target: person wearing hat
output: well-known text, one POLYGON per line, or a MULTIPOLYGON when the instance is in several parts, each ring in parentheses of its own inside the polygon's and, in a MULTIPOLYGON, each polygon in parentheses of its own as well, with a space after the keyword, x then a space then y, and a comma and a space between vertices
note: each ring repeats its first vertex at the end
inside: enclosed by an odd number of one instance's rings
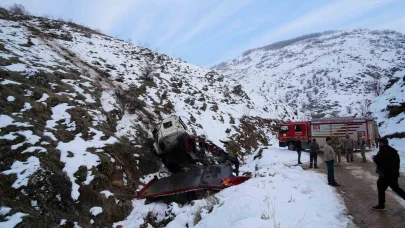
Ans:
POLYGON ((400 158, 397 151, 388 144, 388 139, 384 138, 379 138, 379 151, 377 155, 373 156, 373 160, 377 166, 376 173, 380 174, 377 182, 378 194, 378 199, 379 203, 371 209, 378 210, 385 210, 385 190, 389 187, 403 199, 405 200, 405 191, 399 187, 398 183, 400 164, 400 158))

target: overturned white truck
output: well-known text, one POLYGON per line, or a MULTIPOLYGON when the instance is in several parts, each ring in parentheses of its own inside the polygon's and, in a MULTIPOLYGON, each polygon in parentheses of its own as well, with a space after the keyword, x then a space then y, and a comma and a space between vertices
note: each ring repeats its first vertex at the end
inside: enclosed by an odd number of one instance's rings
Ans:
POLYGON ((250 176, 238 176, 239 172, 239 162, 237 158, 229 156, 227 152, 203 137, 194 136, 188 134, 186 126, 180 117, 173 115, 161 121, 153 131, 154 142, 152 151, 161 159, 165 166, 172 172, 171 176, 159 179, 156 177, 144 186, 141 190, 137 192, 137 198, 145 198, 149 199, 173 196, 177 199, 179 194, 185 193, 189 196, 197 192, 209 190, 213 190, 217 191, 227 187, 239 184, 250 178, 250 176))

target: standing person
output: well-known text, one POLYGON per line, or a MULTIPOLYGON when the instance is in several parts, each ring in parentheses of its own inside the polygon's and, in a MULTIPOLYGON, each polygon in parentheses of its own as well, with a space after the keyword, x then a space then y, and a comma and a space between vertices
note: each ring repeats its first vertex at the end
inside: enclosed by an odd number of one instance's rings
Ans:
POLYGON ((301 154, 302 148, 301 141, 298 139, 296 142, 296 150, 298 154, 298 164, 304 164, 302 163, 301 162, 301 154))
POLYGON ((361 142, 361 155, 363 160, 361 161, 364 163, 368 162, 367 161, 365 154, 366 145, 366 141, 365 137, 362 137, 361 142))
POLYGON ((346 134, 346 137, 343 144, 344 149, 346 153, 346 158, 347 162, 353 162, 353 155, 354 141, 350 136, 349 134, 346 134))
POLYGON ((380 147, 379 146, 379 141, 381 137, 379 135, 375 138, 376 148, 380 147))
POLYGON ((324 160, 326 164, 327 168, 328 182, 329 185, 334 186, 341 186, 337 183, 336 182, 334 176, 334 163, 335 153, 332 147, 331 148, 332 139, 331 137, 327 137, 326 140, 326 144, 324 147, 324 160))
POLYGON ((379 139, 380 148, 378 154, 372 157, 377 166, 376 172, 379 174, 379 178, 377 182, 378 193, 378 197, 379 203, 371 209, 378 210, 385 210, 385 192, 388 187, 391 187, 392 190, 398 194, 401 198, 405 200, 405 191, 399 187, 398 183, 400 164, 400 158, 398 154, 397 150, 388 145, 388 139, 384 138, 379 139))
POLYGON ((341 153, 342 141, 336 136, 334 136, 332 141, 332 145, 331 145, 336 155, 335 159, 336 163, 336 166, 339 166, 341 163, 341 153))
POLYGON ((309 168, 313 168, 313 166, 316 170, 318 168, 317 165, 317 158, 318 152, 320 149, 318 143, 317 144, 315 137, 310 144, 309 146, 310 150, 310 164, 309 168))

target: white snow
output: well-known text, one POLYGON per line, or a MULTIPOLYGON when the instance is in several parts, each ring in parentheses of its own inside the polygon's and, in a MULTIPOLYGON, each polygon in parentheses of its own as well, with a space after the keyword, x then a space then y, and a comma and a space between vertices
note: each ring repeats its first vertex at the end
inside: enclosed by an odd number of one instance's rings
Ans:
POLYGON ((67 221, 66 219, 61 219, 59 226, 60 225, 65 225, 67 221))
MULTIPOLYGON (((88 148, 101 148, 108 144, 116 143, 117 139, 112 137, 104 141, 100 139, 105 134, 90 127, 90 132, 95 134, 92 140, 86 141, 81 137, 81 133, 76 135, 75 139, 66 143, 60 141, 56 149, 61 150, 61 156, 60 160, 65 163, 64 171, 66 172, 72 183, 72 194, 71 192, 72 199, 77 200, 80 194, 78 190, 79 190, 79 186, 76 182, 76 178, 73 173, 76 173, 80 166, 86 166, 88 171, 93 167, 98 165, 101 162, 98 156, 87 151, 88 148), (73 153, 73 157, 68 157, 68 152, 73 153)), ((87 180, 91 175, 89 171, 86 179, 87 180)))
POLYGON ((8 214, 11 210, 11 208, 2 206, 1 208, 0 206, 0 215, 4 215, 8 214))
POLYGON ((137 132, 137 131, 135 128, 135 126, 137 122, 137 115, 131 114, 130 114, 127 112, 125 112, 125 113, 122 118, 122 119, 117 122, 116 131, 116 136, 119 137, 126 136, 130 139, 132 139, 136 136, 137 132))
POLYGON ((8 96, 7 99, 7 101, 12 102, 15 100, 15 97, 11 96, 8 96))
POLYGON ((56 124, 57 122, 61 120, 65 120, 63 124, 68 125, 66 126, 72 127, 74 123, 70 123, 70 114, 65 111, 69 109, 74 107, 72 106, 70 106, 66 103, 61 103, 63 104, 59 104, 52 108, 52 120, 48 120, 46 124, 46 127, 55 130, 56 124))
POLYGON ((103 194, 106 198, 110 198, 108 197, 113 196, 115 195, 111 192, 107 190, 104 190, 99 193, 103 194))
POLYGON ((25 101, 23 109, 19 112, 24 112, 31 109, 32 107, 30 103, 26 102, 25 101))
POLYGON ((21 131, 15 132, 18 134, 25 137, 26 139, 26 141, 16 144, 11 146, 11 149, 14 150, 18 148, 27 143, 33 145, 40 141, 41 138, 33 133, 31 130, 23 130, 25 131, 21 131))
POLYGON ((80 87, 76 81, 68 79, 62 79, 62 83, 63 82, 72 86, 74 90, 78 93, 82 95, 86 98, 85 101, 91 103, 95 103, 96 101, 91 95, 84 92, 84 89, 80 88, 80 87))
POLYGON ((90 213, 94 216, 96 216, 104 211, 103 210, 101 207, 94 207, 90 209, 90 213))
POLYGON ((21 85, 21 83, 6 79, 1 82, 0 83, 2 85, 14 84, 15 85, 21 85))
POLYGON ((6 217, 6 221, 0 222, 0 228, 9 228, 14 227, 21 222, 22 222, 22 218, 25 216, 27 216, 29 215, 24 213, 18 212, 10 216, 8 216, 6 217))
POLYGON ((27 149, 22 152, 23 153, 31 153, 37 151, 40 153, 42 152, 46 152, 47 150, 45 148, 38 146, 31 146, 33 147, 28 147, 27 149))
POLYGON ((103 109, 107 112, 109 112, 113 110, 117 109, 117 103, 115 99, 111 93, 103 90, 101 98, 101 102, 103 109))
POLYGON ((25 92, 24 96, 27 96, 28 97, 33 95, 33 91, 26 89, 24 90, 25 92))
POLYGON ((1 114, 0 117, 0 128, 2 128, 12 125, 17 126, 28 127, 33 126, 27 123, 24 123, 14 122, 14 119, 7 115, 5 115, 1 114))
MULTIPOLYGON (((262 159, 253 160, 253 155, 246 158, 246 164, 241 166, 241 172, 248 171, 252 172, 253 178, 240 185, 228 188, 217 193, 218 203, 213 203, 204 199, 194 201, 194 205, 188 204, 181 207, 175 203, 168 205, 161 203, 152 203, 144 206, 144 200, 133 200, 133 210, 126 220, 114 224, 114 226, 121 225, 125 227, 137 227, 144 222, 143 218, 151 211, 159 221, 172 213, 176 217, 165 227, 208 227, 233 227, 273 227, 275 223, 283 227, 347 227, 349 220, 346 216, 347 211, 341 198, 334 188, 327 186, 326 175, 317 173, 313 171, 304 171, 300 166, 296 166, 297 152, 280 149, 274 146, 264 150, 262 159), (197 212, 201 212, 201 222, 194 226, 194 219, 197 212), (206 208, 212 204, 213 209, 210 214, 206 208)), ((303 161, 309 160, 308 154, 303 154, 303 161)))
POLYGON ((400 157, 400 170, 405 176, 405 139, 404 139, 392 138, 394 139, 389 139, 389 145, 396 149, 397 150, 400 157))
POLYGON ((0 139, 11 140, 11 141, 16 139, 17 137, 15 134, 15 132, 12 132, 8 134, 3 136, 0 136, 0 139))
POLYGON ((7 66, 2 67, 10 71, 15 71, 20 72, 25 71, 27 67, 23 64, 19 63, 17 63, 7 66))
POLYGON ((31 200, 31 206, 33 207, 37 207, 38 204, 36 200, 31 200))
POLYGON ((42 97, 38 100, 35 102, 42 102, 46 101, 49 97, 49 95, 45 93, 43 93, 42 97))
MULTIPOLYGON (((405 112, 398 113, 397 115, 390 118, 387 108, 388 105, 393 106, 399 106, 405 102, 405 82, 403 81, 405 76, 405 70, 401 70, 396 72, 393 76, 395 78, 399 78, 399 80, 395 83, 388 89, 384 91, 381 95, 375 98, 373 102, 370 106, 370 110, 373 112, 373 116, 377 117, 377 122, 379 125, 379 132, 382 137, 390 135, 397 133, 405 133, 405 112)), ((389 139, 389 144, 397 150, 399 154, 401 162, 400 167, 401 172, 405 173, 405 138, 400 139, 398 138, 389 139)))
POLYGON ((36 172, 40 169, 40 162, 38 158, 33 156, 31 156, 24 162, 19 161, 15 161, 12 165, 10 170, 3 171, 2 173, 6 175, 15 174, 17 175, 17 180, 13 183, 12 187, 16 189, 20 188, 22 186, 27 186, 30 176, 36 172))
POLYGON ((48 136, 50 138, 54 141, 59 141, 57 139, 52 132, 49 132, 45 131, 44 134, 44 136, 48 136))

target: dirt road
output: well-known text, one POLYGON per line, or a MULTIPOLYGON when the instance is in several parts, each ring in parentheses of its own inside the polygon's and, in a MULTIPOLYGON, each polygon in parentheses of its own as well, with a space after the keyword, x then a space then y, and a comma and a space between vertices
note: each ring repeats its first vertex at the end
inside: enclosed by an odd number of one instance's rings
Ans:
MULTIPOLYGON (((389 188, 386 192, 386 205, 387 211, 377 211, 371 210, 371 207, 378 203, 376 182, 378 178, 377 174, 375 172, 375 164, 370 160, 366 163, 360 163, 361 159, 360 155, 356 153, 355 156, 355 161, 352 163, 347 163, 345 158, 343 157, 341 166, 335 166, 335 180, 343 186, 337 188, 337 190, 341 195, 345 202, 349 215, 353 216, 353 221, 356 226, 360 228, 374 228, 405 228, 405 201, 401 199, 393 192, 389 188)), ((322 160, 323 154, 319 154, 318 160, 320 168, 316 170, 326 174, 326 165, 322 160)), ((405 175, 402 175, 399 180, 399 184, 401 188, 405 189, 405 175)), ((374 153, 375 155, 376 151, 371 151, 367 153, 374 153)), ((302 168, 308 168, 307 164, 302 168)))

